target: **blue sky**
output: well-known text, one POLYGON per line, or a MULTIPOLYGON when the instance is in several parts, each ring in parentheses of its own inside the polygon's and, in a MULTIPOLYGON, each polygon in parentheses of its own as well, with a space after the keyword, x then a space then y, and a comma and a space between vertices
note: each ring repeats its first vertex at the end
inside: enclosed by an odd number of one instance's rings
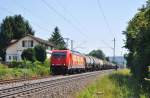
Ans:
POLYGON ((74 48, 78 51, 82 52, 83 53, 87 53, 92 50, 95 49, 100 49, 104 51, 104 53, 108 56, 112 56, 114 51, 110 48, 113 47, 113 41, 112 41, 115 36, 116 40, 116 55, 120 55, 125 53, 125 49, 122 49, 122 48, 124 44, 123 39, 125 39, 123 34, 122 33, 126 28, 128 22, 142 5, 143 4, 145 4, 146 0, 99 0, 102 8, 102 11, 98 6, 97 0, 45 0, 49 6, 48 8, 43 1, 44 0, 1 0, 0 5, 0 23, 7 16, 18 14, 20 14, 27 20, 28 20, 31 25, 35 31, 36 36, 44 39, 48 39, 50 36, 55 26, 59 27, 62 35, 66 38, 70 38, 70 39, 74 40, 74 48), (103 11, 105 15, 110 28, 109 30, 108 27, 105 21, 102 12, 103 11), (52 8, 54 9, 50 9, 50 5, 52 8))

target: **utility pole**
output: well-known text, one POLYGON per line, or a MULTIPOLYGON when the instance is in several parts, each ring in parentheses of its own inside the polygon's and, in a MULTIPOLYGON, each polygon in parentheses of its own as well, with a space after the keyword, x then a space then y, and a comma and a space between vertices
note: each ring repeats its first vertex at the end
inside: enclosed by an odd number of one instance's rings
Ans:
POLYGON ((67 48, 69 49, 69 39, 71 42, 70 46, 71 44, 71 48, 70 49, 73 50, 73 40, 72 40, 69 38, 62 38, 66 40, 67 48))
POLYGON ((71 40, 71 50, 73 50, 73 40, 71 40))
POLYGON ((62 38, 66 40, 66 46, 69 50, 69 40, 71 39, 67 38, 62 38))
POLYGON ((115 63, 115 48, 116 42, 115 37, 113 41, 114 43, 113 54, 113 60, 115 63))

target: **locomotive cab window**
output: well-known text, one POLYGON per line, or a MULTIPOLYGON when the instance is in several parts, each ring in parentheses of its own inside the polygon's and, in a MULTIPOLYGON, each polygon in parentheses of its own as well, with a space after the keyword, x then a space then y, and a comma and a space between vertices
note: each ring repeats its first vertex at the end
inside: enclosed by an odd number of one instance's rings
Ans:
POLYGON ((59 58, 65 58, 66 56, 66 52, 54 52, 53 54, 52 52, 52 57, 59 58))

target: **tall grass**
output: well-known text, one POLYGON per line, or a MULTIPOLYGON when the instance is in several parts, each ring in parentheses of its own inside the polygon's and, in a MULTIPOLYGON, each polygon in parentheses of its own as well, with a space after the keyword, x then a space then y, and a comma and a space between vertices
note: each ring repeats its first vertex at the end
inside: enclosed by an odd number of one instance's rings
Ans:
POLYGON ((18 65, 12 68, 8 68, 7 66, 0 64, 0 78, 1 80, 10 79, 22 78, 26 78, 37 77, 46 76, 50 74, 49 60, 47 60, 43 63, 36 61, 33 63, 29 61, 25 61, 17 63, 13 63, 15 64, 19 64, 18 65))
POLYGON ((103 76, 91 85, 86 88, 86 89, 79 93, 78 93, 76 97, 78 98, 150 98, 150 97, 148 97, 148 95, 150 92, 147 92, 142 89, 141 88, 138 84, 138 82, 133 78, 132 77, 130 74, 129 70, 122 70, 120 71, 114 72, 113 74, 109 75, 107 75, 103 76))

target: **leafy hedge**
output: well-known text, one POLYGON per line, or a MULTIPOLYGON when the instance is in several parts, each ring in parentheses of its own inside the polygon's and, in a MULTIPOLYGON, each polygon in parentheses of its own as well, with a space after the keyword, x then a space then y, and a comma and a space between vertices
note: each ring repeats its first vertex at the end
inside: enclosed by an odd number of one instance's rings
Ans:
POLYGON ((46 57, 46 50, 43 46, 39 45, 35 46, 34 48, 30 48, 26 49, 23 51, 21 56, 23 60, 28 60, 34 62, 36 60, 37 60, 43 63, 45 61, 46 57))
POLYGON ((35 56, 36 60, 41 61, 39 62, 44 62, 46 58, 46 51, 44 50, 46 50, 43 46, 39 45, 38 45, 34 47, 35 56))
POLYGON ((21 56, 23 60, 28 60, 34 62, 35 60, 35 53, 33 48, 30 48, 26 49, 23 51, 21 56))
POLYGON ((8 68, 7 66, 0 64, 0 79, 9 79, 24 78, 39 77, 44 76, 48 76, 50 73, 50 69, 49 64, 50 64, 49 60, 47 60, 43 63, 42 63, 38 61, 35 61, 33 64, 31 61, 27 61, 19 62, 19 63, 17 62, 13 62, 13 64, 18 64, 13 68, 8 68))

